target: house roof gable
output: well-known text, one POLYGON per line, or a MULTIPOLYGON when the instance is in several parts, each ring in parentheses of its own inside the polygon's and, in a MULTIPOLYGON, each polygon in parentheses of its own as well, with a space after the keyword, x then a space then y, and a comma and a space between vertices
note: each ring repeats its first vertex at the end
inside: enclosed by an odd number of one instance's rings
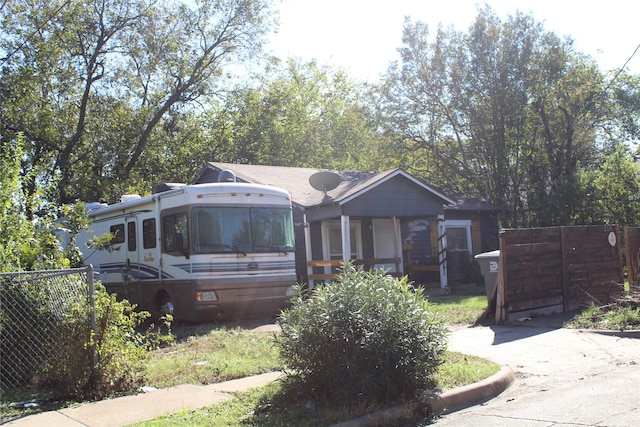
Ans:
POLYGON ((383 172, 330 171, 340 176, 340 182, 336 188, 328 191, 326 198, 323 192, 315 189, 309 184, 309 178, 317 172, 326 171, 326 169, 268 166, 209 162, 204 167, 193 183, 208 182, 206 176, 216 171, 229 170, 233 171, 238 179, 247 182, 271 185, 286 188, 291 194, 292 200, 297 204, 305 207, 320 206, 324 204, 344 204, 400 175, 411 183, 420 187, 442 200, 443 204, 454 204, 455 201, 434 188, 428 185, 400 169, 395 169, 383 172))

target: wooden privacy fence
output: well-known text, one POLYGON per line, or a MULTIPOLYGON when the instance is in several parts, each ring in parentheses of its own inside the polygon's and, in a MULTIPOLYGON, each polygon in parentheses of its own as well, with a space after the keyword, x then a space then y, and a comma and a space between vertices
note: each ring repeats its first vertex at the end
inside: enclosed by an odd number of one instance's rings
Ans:
POLYGON ((625 246, 626 247, 627 273, 629 284, 637 285, 640 281, 640 227, 632 227, 626 226, 624 230, 625 246))
POLYGON ((505 229, 500 234, 500 249, 499 272, 495 290, 496 304, 496 321, 507 321, 508 313, 513 312, 549 309, 564 311, 571 311, 587 305, 592 301, 598 303, 607 303, 612 297, 620 294, 620 284, 624 283, 623 266, 618 225, 605 226, 583 226, 522 229, 505 229))

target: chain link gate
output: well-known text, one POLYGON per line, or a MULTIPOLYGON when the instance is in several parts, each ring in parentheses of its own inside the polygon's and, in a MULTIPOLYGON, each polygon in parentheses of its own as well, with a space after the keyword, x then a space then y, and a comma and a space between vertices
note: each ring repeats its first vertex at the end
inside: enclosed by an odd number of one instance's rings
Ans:
MULTIPOLYGON (((46 371, 55 369, 68 358, 87 352, 85 346, 90 340, 91 331, 95 331, 95 317, 93 268, 89 266, 85 268, 74 269, 28 272, 4 273, 0 274, 0 394, 7 389, 36 385, 46 371)), ((95 362, 95 355, 91 354, 87 357, 88 371, 94 370, 95 362)))

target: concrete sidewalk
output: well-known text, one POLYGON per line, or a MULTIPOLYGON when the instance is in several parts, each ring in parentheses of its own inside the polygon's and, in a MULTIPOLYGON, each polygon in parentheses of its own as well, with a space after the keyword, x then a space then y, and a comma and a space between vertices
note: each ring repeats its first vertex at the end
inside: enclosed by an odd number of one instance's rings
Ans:
POLYGON ((640 359, 640 343, 638 331, 597 331, 559 328, 568 315, 562 314, 530 319, 526 316, 506 324, 460 329, 452 333, 449 349, 486 358, 513 368, 518 379, 513 386, 486 404, 473 406, 449 414, 437 420, 436 426, 471 427, 485 427, 516 426, 529 427, 562 426, 598 426, 635 427, 640 425, 640 371, 637 366, 640 359))
POLYGON ((82 426, 101 427, 116 427, 157 418, 161 416, 185 410, 192 410, 224 401, 233 398, 229 392, 242 391, 267 384, 281 377, 282 372, 273 372, 255 376, 204 386, 192 385, 182 385, 165 389, 160 389, 132 395, 85 404, 74 407, 32 415, 9 422, 5 425, 28 427, 78 427, 82 426))

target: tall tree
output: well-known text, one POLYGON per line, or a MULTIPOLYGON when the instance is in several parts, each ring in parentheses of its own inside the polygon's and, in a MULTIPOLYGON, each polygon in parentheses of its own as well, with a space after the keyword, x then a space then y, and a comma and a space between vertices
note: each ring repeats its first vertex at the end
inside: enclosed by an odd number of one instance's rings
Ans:
MULTIPOLYGON (((116 75, 109 58, 121 52, 120 33, 131 30, 148 10, 146 2, 132 2, 123 0, 85 1, 73 1, 15 0, 2 9, 5 49, 14 53, 7 61, 2 78, 7 99, 3 116, 4 127, 9 131, 22 132, 32 143, 29 166, 41 173, 52 170, 59 174, 59 197, 63 203, 73 198, 72 187, 73 168, 78 160, 77 152, 86 150, 82 145, 86 133, 91 131, 92 111, 98 99, 97 91, 108 88, 108 81, 116 75)), ((35 191, 37 173, 33 173, 29 192, 35 191)))
POLYGON ((116 183, 133 174, 154 130, 171 112, 197 107, 194 103, 204 94, 210 94, 218 88, 226 66, 258 51, 263 36, 271 24, 267 0, 198 0, 181 3, 167 0, 85 0, 75 1, 15 0, 1 9, 3 35, 0 39, 3 51, 8 53, 2 72, 2 136, 8 138, 22 131, 29 141, 26 166, 36 171, 31 182, 32 189, 44 182, 58 182, 58 198, 63 203, 86 195, 84 184, 91 181, 90 176, 98 176, 116 183))
POLYGON ((590 208, 599 210, 600 218, 605 222, 636 226, 640 224, 640 170, 630 154, 630 150, 628 146, 619 143, 612 154, 608 155, 596 174, 593 187, 597 195, 597 206, 590 208))
POLYGON ((138 99, 143 117, 141 132, 124 167, 124 176, 129 175, 139 159, 149 140, 151 133, 162 117, 176 107, 196 101, 204 94, 209 94, 222 88, 215 83, 223 73, 225 67, 256 54, 261 46, 261 41, 269 26, 268 3, 254 0, 201 0, 193 10, 182 4, 177 11, 170 8, 161 11, 161 27, 156 19, 144 21, 142 32, 145 36, 132 44, 130 63, 136 71, 132 89, 141 95, 138 99))
MULTIPOLYGON (((509 214, 505 219, 505 226, 537 226, 570 223, 581 205, 580 168, 599 163, 600 149, 612 143, 610 137, 601 130, 613 121, 611 97, 605 88, 605 78, 591 59, 574 52, 571 39, 562 39, 546 30, 529 15, 517 13, 502 22, 487 5, 478 15, 466 33, 439 28, 432 39, 425 23, 406 21, 400 64, 392 64, 380 90, 380 109, 386 131, 394 136, 404 151, 413 154, 405 157, 409 169, 438 184, 482 197, 489 188, 488 201, 508 206, 509 214)), ((624 110, 636 116, 629 107, 624 110)))
POLYGON ((220 130, 219 139, 227 142, 217 147, 234 147, 233 152, 228 148, 219 151, 217 157, 228 161, 272 165, 344 169, 378 170, 388 165, 378 154, 376 147, 378 137, 374 131, 366 105, 366 87, 350 79, 343 71, 319 66, 314 62, 304 63, 292 58, 286 64, 275 63, 270 66, 269 71, 258 77, 258 83, 249 87, 238 87, 221 110, 214 126, 220 130))

